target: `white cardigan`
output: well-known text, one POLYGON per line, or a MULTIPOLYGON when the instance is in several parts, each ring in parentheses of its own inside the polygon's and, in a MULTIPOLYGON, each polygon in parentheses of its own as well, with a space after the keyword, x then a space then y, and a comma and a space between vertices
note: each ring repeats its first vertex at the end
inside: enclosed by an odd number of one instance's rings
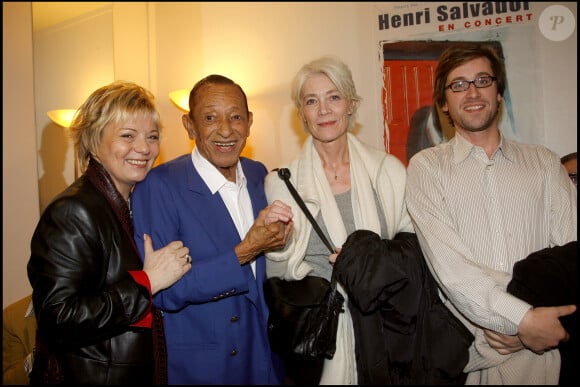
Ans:
MULTIPOLYGON (((362 143, 349 133, 348 140, 351 175, 351 198, 356 229, 367 229, 380 233, 380 224, 375 204, 373 189, 377 193, 387 227, 387 238, 391 239, 399 232, 415 232, 404 202, 404 195, 406 180, 406 170, 400 159, 362 143)), ((330 239, 336 247, 341 247, 346 240, 347 236, 342 219, 324 172, 320 158, 312 143, 312 137, 309 136, 299 157, 292 161, 288 167, 291 173, 291 181, 314 217, 321 211, 330 239)), ((278 177, 277 172, 270 172, 266 178, 265 187, 266 194, 269 204, 278 199, 292 207, 294 226, 292 237, 284 249, 266 253, 268 277, 276 276, 290 280, 303 279, 312 269, 304 260, 305 253, 312 227, 308 220, 291 195, 282 179, 278 177)))
MULTIPOLYGON (((348 133, 348 140, 351 180, 351 198, 356 229, 366 229, 374 231, 380 235, 380 223, 374 197, 375 191, 380 202, 387 228, 387 238, 391 239, 399 232, 415 232, 404 202, 404 196, 406 180, 406 170, 403 164, 395 157, 361 143, 352 134, 348 133)), ((321 160, 309 136, 302 152, 288 167, 291 173, 291 181, 314 217, 321 213, 332 243, 337 247, 341 247, 348 236, 338 208, 323 169, 321 160)), ((265 187, 267 199, 270 204, 275 200, 281 200, 292 207, 294 228, 291 238, 284 249, 270 252, 266 254, 267 277, 279 277, 289 280, 298 280, 303 278, 313 269, 304 259, 312 226, 276 172, 271 172, 266 176, 265 187)), ((339 289, 345 298, 345 313, 340 315, 337 333, 337 348, 334 358, 325 362, 320 384, 357 384, 354 335, 352 321, 348 307, 348 297, 339 284, 339 289)))

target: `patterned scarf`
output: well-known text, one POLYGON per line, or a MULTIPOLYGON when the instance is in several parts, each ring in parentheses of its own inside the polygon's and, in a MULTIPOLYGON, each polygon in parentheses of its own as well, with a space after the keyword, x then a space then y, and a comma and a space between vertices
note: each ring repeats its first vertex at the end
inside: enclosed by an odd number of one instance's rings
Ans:
MULTIPOLYGON (((128 237, 132 242, 135 252, 139 254, 137 247, 134 240, 134 231, 131 213, 128 203, 117 190, 108 173, 100 163, 91 157, 85 175, 88 180, 99 190, 107 200, 111 206, 116 216, 121 223, 128 237)), ((155 366, 154 369, 154 385, 163 385, 167 384, 167 353, 163 319, 160 311, 152 305, 151 311, 153 316, 152 323, 152 334, 155 366)))

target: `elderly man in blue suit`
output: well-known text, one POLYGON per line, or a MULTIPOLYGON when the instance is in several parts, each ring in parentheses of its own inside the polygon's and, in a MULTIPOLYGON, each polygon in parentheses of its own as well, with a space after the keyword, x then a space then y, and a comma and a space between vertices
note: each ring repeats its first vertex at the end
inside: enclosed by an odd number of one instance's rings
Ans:
POLYGON ((190 137, 196 144, 192 152, 154 168, 143 183, 136 186, 131 198, 137 246, 143 246, 143 234, 150 234, 157 248, 175 240, 181 240, 191 250, 192 268, 180 281, 155 296, 154 303, 163 311, 167 346, 169 384, 279 384, 283 382, 283 367, 279 358, 272 352, 268 341, 267 326, 268 311, 263 294, 263 283, 266 277, 264 252, 284 247, 292 230, 292 213, 290 207, 279 201, 268 206, 262 183, 268 171, 263 164, 240 156, 246 142, 253 117, 248 108, 246 95, 239 85, 220 75, 210 75, 197 83, 190 92, 190 113, 183 116, 183 123, 190 137))

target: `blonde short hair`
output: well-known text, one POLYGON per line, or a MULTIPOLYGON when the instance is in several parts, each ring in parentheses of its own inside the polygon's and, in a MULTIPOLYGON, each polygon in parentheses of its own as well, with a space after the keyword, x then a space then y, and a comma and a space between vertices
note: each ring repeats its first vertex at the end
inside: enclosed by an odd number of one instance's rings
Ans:
POLYGON ((95 153, 101 142, 103 129, 111 123, 120 123, 126 121, 131 117, 142 115, 151 117, 157 129, 161 130, 160 117, 155 104, 155 99, 152 93, 135 83, 124 81, 116 81, 94 91, 80 107, 70 127, 70 133, 75 149, 81 172, 86 169, 91 153, 95 153))

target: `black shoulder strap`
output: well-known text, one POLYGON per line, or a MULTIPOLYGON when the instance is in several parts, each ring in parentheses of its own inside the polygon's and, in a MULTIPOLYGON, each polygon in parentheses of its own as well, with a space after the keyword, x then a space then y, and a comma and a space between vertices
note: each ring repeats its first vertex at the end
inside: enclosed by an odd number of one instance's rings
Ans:
POLYGON ((289 168, 279 168, 278 171, 278 176, 283 180, 297 203, 303 211, 322 241, 329 250, 331 254, 336 253, 335 249, 332 244, 324 234, 317 223, 312 215, 306 206, 304 202, 290 181, 291 174, 289 168))

